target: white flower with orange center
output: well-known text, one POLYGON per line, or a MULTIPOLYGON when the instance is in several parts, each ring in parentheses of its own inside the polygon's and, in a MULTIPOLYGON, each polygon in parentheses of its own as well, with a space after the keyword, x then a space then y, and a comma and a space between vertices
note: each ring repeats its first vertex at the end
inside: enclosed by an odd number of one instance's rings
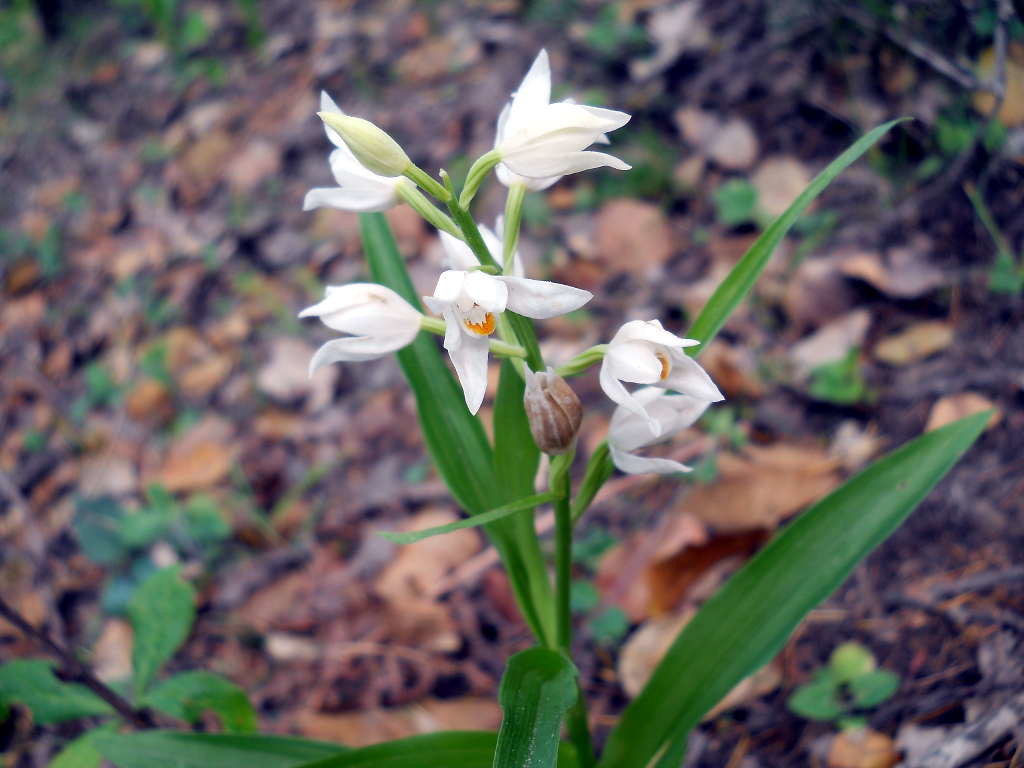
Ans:
MULTIPOLYGON (((469 270, 480 265, 469 245, 465 241, 461 240, 442 230, 438 232, 443 247, 446 267, 457 270, 469 270)), ((496 223, 497 232, 493 231, 485 225, 478 225, 481 236, 488 250, 496 262, 500 264, 503 257, 502 242, 503 218, 499 216, 496 223)), ((513 256, 512 276, 523 277, 525 273, 520 255, 517 249, 513 256)))
POLYGON ((428 307, 446 321, 444 343, 463 389, 467 406, 472 413, 478 412, 486 390, 489 337, 497 329, 497 317, 507 309, 530 318, 545 319, 568 313, 581 307, 593 297, 590 292, 562 284, 507 275, 494 276, 478 270, 446 270, 440 276, 433 295, 423 298, 428 307))
POLYGON ((642 415, 625 406, 619 406, 614 412, 610 423, 607 441, 610 455, 616 467, 621 471, 633 474, 649 473, 668 474, 691 471, 691 467, 670 459, 640 456, 634 451, 664 441, 693 424, 710 404, 709 400, 685 395, 670 394, 657 387, 645 387, 632 394, 634 402, 645 410, 642 415), (655 431, 652 421, 659 426, 655 431))
POLYGON ((643 403, 624 386, 623 382, 643 384, 676 391, 707 402, 721 401, 724 397, 703 368, 683 351, 686 347, 698 345, 698 341, 679 337, 665 330, 658 320, 626 322, 609 343, 603 359, 600 374, 600 383, 604 391, 613 401, 648 420, 655 435, 660 434, 657 418, 648 413, 643 403))

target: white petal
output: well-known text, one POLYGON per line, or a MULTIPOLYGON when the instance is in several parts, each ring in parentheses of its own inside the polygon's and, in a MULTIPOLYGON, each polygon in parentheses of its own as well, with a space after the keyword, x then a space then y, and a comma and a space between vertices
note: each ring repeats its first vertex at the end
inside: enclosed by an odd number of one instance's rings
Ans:
POLYGON ((620 342, 611 344, 606 352, 602 365, 608 367, 616 378, 633 383, 648 384, 660 383, 663 364, 650 345, 642 342, 629 341, 624 343, 620 342))
MULTIPOLYGON (((343 115, 345 114, 337 105, 327 92, 322 90, 320 98, 320 112, 338 113, 343 115)), ((340 149, 350 153, 350 151, 342 138, 336 131, 324 124, 324 128, 327 136, 330 142, 340 149)))
POLYGON ((602 152, 584 151, 575 153, 567 160, 565 174, 570 174, 601 167, 611 167, 618 170, 630 170, 632 166, 618 158, 602 152))
POLYGON ((642 457, 622 451, 610 445, 609 450, 614 464, 619 470, 631 474, 643 474, 647 473, 672 474, 691 471, 692 467, 667 459, 642 457))
MULTIPOLYGON (((447 270, 440 275, 432 297, 425 297, 425 299, 432 298, 449 305, 457 301, 463 291, 464 284, 469 273, 461 270, 447 270)), ((431 303, 427 305, 434 309, 431 303)))
POLYGON ((508 308, 519 314, 536 319, 546 319, 567 313, 578 309, 588 302, 593 296, 590 292, 560 283, 509 276, 498 277, 508 288, 508 308))
POLYGON ((317 350, 310 362, 309 373, 310 377, 318 368, 337 362, 357 362, 375 359, 384 356, 405 346, 412 341, 401 337, 359 337, 353 336, 333 340, 326 343, 317 350))
POLYGON ((611 341, 612 345, 623 342, 632 341, 643 341, 671 348, 696 346, 700 342, 690 339, 685 339, 664 330, 659 320, 645 321, 636 320, 628 322, 622 325, 611 341))
POLYGON ((472 336, 466 334, 457 348, 448 352, 459 380, 463 388, 466 405, 471 413, 475 414, 481 406, 487 386, 487 367, 489 347, 489 338, 472 336))
POLYGON ((633 396, 616 376, 606 356, 601 366, 599 376, 600 385, 607 396, 614 402, 646 420, 649 425, 651 433, 656 437, 660 435, 662 431, 660 424, 646 412, 642 401, 633 396))
POLYGON ((671 355, 671 373, 660 385, 666 388, 674 390, 693 397, 711 402, 721 401, 725 398, 705 370, 698 363, 683 352, 678 351, 671 355))
POLYGON ((443 315, 446 325, 443 346, 450 354, 459 349, 467 335, 463 330, 461 324, 461 319, 454 307, 450 306, 444 310, 443 315))
POLYGON ((660 423, 663 429, 663 438, 673 435, 693 425, 710 405, 710 401, 706 399, 687 395, 674 395, 661 391, 661 395, 646 406, 647 412, 660 423))
POLYGON ((503 312, 506 308, 508 300, 508 290, 503 280, 480 271, 466 273, 463 291, 471 300, 486 312, 497 313, 503 312))
POLYGON ((640 415, 625 407, 616 408, 609 425, 608 442, 623 451, 632 451, 669 438, 674 434, 692 425, 708 407, 709 402, 684 395, 671 395, 657 387, 646 387, 631 393, 634 403, 644 408, 645 415, 640 415), (650 419, 655 420, 662 431, 660 435, 652 429, 650 419))
POLYGON ((500 182, 507 187, 520 183, 525 185, 532 191, 540 191, 549 187, 558 181, 561 177, 560 175, 536 179, 519 175, 510 170, 504 163, 499 163, 495 169, 496 174, 500 182))
POLYGON ((549 104, 550 100, 551 82, 550 64, 546 50, 542 49, 538 54, 513 97, 511 104, 511 118, 516 121, 523 120, 529 120, 532 115, 549 104))
POLYGON ((303 210, 307 211, 321 207, 327 207, 356 212, 377 212, 387 210, 396 204, 397 200, 392 190, 360 188, 347 186, 343 188, 315 188, 306 193, 303 203, 303 210))
POLYGON ((441 230, 439 234, 446 259, 446 266, 454 270, 468 270, 473 267, 479 266, 479 262, 468 244, 445 231, 441 230))
POLYGON ((485 225, 479 225, 478 229, 485 244, 493 259, 500 265, 503 259, 503 247, 502 242, 498 235, 485 225))

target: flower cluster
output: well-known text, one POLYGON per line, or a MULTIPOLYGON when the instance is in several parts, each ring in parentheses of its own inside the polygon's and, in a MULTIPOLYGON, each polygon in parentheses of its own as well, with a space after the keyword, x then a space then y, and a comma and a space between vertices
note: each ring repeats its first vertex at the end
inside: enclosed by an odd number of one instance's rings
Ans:
MULTIPOLYGON (((493 150, 475 162, 458 202, 445 176, 443 185, 413 164, 397 142, 371 122, 344 114, 327 94, 322 94, 320 115, 330 142, 336 147, 328 161, 339 187, 312 189, 305 197, 304 210, 325 206, 360 212, 383 211, 404 200, 438 228, 446 262, 432 294, 422 300, 435 317, 427 316, 388 287, 364 283, 328 287, 324 300, 304 310, 299 317, 319 317, 328 327, 349 335, 325 343, 311 359, 310 374, 323 365, 343 361, 364 361, 385 355, 410 344, 421 330, 443 335, 443 343, 461 384, 469 411, 477 413, 485 396, 490 353, 519 358, 527 356, 504 314, 507 310, 532 319, 547 319, 577 310, 593 298, 590 292, 559 283, 528 278, 516 248, 524 192, 548 187, 564 175, 604 166, 627 171, 630 166, 612 155, 588 149, 594 144, 608 144, 607 134, 625 125, 631 117, 623 112, 577 104, 570 100, 551 103, 551 75, 547 52, 541 51, 498 119, 493 150), (492 168, 509 191, 509 202, 494 231, 471 220, 467 207, 481 181, 492 168), (427 199, 425 192, 447 204, 455 221, 427 199)), ((711 378, 683 349, 699 343, 670 333, 656 320, 626 322, 608 343, 580 355, 567 371, 575 373, 600 360, 600 387, 617 405, 609 427, 608 448, 615 465, 623 471, 670 473, 690 470, 676 461, 638 456, 636 450, 665 439, 692 425, 710 403, 724 399, 711 378), (625 384, 645 385, 632 393, 625 384)), ((572 391, 551 372, 532 377, 526 369, 528 396, 540 397, 538 381, 544 380, 543 397, 561 407, 572 391)), ((562 414, 535 435, 578 428, 578 414, 569 420, 562 414)))

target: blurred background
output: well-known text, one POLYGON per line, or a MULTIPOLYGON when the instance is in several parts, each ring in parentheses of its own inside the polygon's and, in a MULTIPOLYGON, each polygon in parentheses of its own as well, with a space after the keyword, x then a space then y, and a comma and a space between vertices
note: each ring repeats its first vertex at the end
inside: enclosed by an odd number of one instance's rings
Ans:
MULTIPOLYGON (((0 22, 0 593, 31 622, 82 651, 104 681, 127 677, 132 635, 123 613, 138 582, 157 567, 178 561, 199 591, 199 622, 171 669, 210 668, 247 688, 267 730, 357 745, 438 728, 495 728, 501 717, 494 695, 506 656, 530 644, 505 578, 476 529, 397 548, 373 532, 436 525, 459 515, 425 456, 411 398, 394 359, 305 373, 311 353, 331 332, 295 317, 330 285, 366 278, 354 213, 300 210, 306 190, 331 184, 327 141, 315 114, 320 90, 391 132, 421 167, 463 176, 473 158, 491 148, 497 114, 542 46, 551 54, 555 96, 628 111, 634 118, 611 142, 634 170, 581 173, 527 198, 521 247, 528 272, 593 290, 587 310, 541 325, 546 356, 556 362, 609 337, 623 320, 656 318, 681 333, 744 250, 829 160, 882 120, 912 116, 829 188, 780 248, 751 298, 701 358, 728 398, 663 453, 698 466, 685 478, 615 476, 584 520, 576 550, 578 660, 600 740, 681 624, 779 525, 885 450, 966 413, 995 408, 989 432, 907 522, 691 740, 688 766, 886 766, 967 733, 954 765, 1009 766, 1024 734, 992 721, 1024 722, 1024 534, 1021 388, 1024 384, 1024 27, 1021 4, 1000 0, 818 2, 730 0, 430 0, 114 0, 5 0, 0 22), (787 703, 846 641, 859 643, 900 680, 897 692, 854 713, 871 727, 867 740, 837 734, 845 716, 787 703)), ((17 706, 0 722, 0 764, 37 767, 82 724, 40 728, 17 706)), ((430 293, 442 262, 438 240, 409 208, 387 213, 419 289, 430 293)), ((589 448, 603 439, 611 409, 592 373, 571 381, 587 407, 581 440, 589 448)), ((0 661, 46 654, 0 619, 0 661)), ((504 205, 504 187, 490 182, 477 199, 477 218, 490 225, 504 205)))

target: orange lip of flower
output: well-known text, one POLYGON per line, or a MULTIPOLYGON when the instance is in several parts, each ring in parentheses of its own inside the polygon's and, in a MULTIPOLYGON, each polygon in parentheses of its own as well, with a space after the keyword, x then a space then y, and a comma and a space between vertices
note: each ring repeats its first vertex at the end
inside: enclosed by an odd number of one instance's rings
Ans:
POLYGON ((463 320, 465 327, 477 334, 483 336, 490 335, 495 329, 496 320, 493 314, 488 312, 484 316, 482 321, 478 323, 474 323, 467 319, 463 320))
POLYGON ((661 364, 661 369, 660 380, 664 381, 669 376, 671 368, 669 359, 667 355, 661 352, 658 352, 654 354, 661 364))

